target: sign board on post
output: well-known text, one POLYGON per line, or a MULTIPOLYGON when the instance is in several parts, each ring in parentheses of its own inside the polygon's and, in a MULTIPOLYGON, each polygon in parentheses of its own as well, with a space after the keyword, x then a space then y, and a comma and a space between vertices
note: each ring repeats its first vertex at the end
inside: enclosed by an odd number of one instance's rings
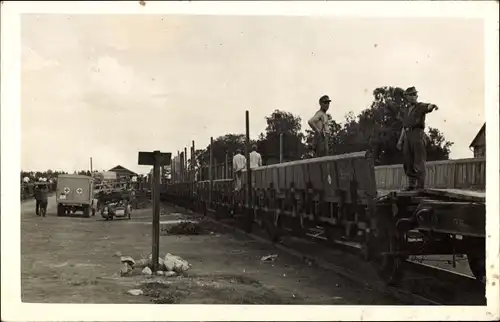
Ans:
POLYGON ((138 164, 141 165, 155 165, 155 153, 157 152, 160 159, 160 165, 170 165, 171 153, 162 153, 159 151, 156 151, 152 152, 139 152, 138 159, 138 164))
POLYGON ((159 216, 160 210, 159 206, 160 188, 160 168, 164 165, 169 165, 170 163, 171 153, 162 153, 159 151, 152 152, 139 152, 138 157, 138 165, 153 165, 153 185, 152 189, 153 203, 153 229, 152 252, 152 271, 155 272, 158 270, 159 246, 159 216))

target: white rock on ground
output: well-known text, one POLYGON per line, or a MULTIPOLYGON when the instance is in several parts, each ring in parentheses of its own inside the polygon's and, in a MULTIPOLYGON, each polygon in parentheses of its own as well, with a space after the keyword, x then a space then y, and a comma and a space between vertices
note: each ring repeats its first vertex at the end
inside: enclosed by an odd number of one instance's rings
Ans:
POLYGON ((167 277, 172 277, 177 275, 176 272, 172 271, 166 271, 168 272, 164 272, 164 276, 167 277))
POLYGON ((149 267, 145 267, 142 271, 142 274, 145 275, 152 275, 152 272, 150 268, 149 267))
POLYGON ((261 261, 275 261, 277 259, 278 255, 276 254, 271 254, 273 255, 269 255, 261 257, 261 261))
POLYGON ((160 270, 156 272, 156 275, 161 276, 165 275, 165 272, 160 270))
POLYGON ((169 271, 186 271, 190 268, 190 264, 189 263, 178 256, 175 256, 169 253, 167 253, 164 260, 164 265, 166 270, 169 271))
POLYGON ((127 294, 133 295, 136 296, 144 294, 142 293, 144 292, 140 289, 132 289, 128 291, 127 290, 127 294))
POLYGON ((130 256, 121 256, 121 258, 120 258, 122 263, 127 263, 131 266, 134 266, 135 264, 135 260, 130 256))

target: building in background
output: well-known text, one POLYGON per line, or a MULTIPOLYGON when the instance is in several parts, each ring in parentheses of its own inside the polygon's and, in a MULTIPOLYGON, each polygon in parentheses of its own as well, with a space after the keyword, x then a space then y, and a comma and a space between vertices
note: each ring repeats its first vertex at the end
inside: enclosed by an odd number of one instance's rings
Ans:
POLYGON ((116 179, 120 181, 121 180, 130 180, 132 177, 137 176, 138 176, 138 174, 128 169, 127 169, 120 165, 118 165, 107 171, 116 173, 116 179))
POLYGON ((486 136, 485 127, 486 123, 485 122, 471 143, 469 147, 473 152, 474 156, 474 158, 485 158, 486 156, 486 136))

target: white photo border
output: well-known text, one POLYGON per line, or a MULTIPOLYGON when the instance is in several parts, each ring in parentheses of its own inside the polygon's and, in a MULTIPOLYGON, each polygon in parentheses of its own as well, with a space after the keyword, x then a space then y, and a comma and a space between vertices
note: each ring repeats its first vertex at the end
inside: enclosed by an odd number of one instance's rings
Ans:
POLYGON ((301 1, 250 2, 146 1, 145 6, 136 1, 89 1, 67 2, 63 1, 17 2, 6 1, 2 3, 1 14, 1 205, 1 224, 2 266, 1 270, 2 320, 11 321, 51 321, 62 320, 95 321, 99 320, 118 321, 283 321, 380 320, 385 321, 404 320, 499 320, 499 314, 499 206, 499 126, 498 3, 494 1, 337 1, 331 2, 301 1), (344 17, 348 16, 365 17, 429 17, 482 18, 485 23, 485 102, 488 125, 486 132, 488 147, 486 169, 487 179, 487 306, 463 306, 445 307, 423 306, 397 306, 255 305, 192 305, 116 304, 112 305, 86 304, 21 304, 20 243, 20 205, 19 201, 20 145, 20 69, 21 14, 37 14, 158 14, 305 16, 344 17))

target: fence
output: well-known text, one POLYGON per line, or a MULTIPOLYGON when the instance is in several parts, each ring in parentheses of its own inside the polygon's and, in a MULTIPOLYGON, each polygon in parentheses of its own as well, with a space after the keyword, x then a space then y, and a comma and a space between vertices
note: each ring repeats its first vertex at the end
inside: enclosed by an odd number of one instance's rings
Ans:
MULTIPOLYGON (((426 167, 426 187, 430 188, 447 189, 458 189, 485 190, 486 172, 486 162, 485 158, 470 158, 468 159, 461 159, 441 161, 427 162, 426 167)), ((404 173, 402 165, 389 165, 387 166, 379 166, 375 168, 377 188, 381 190, 394 190, 403 188, 409 183, 404 173)))

